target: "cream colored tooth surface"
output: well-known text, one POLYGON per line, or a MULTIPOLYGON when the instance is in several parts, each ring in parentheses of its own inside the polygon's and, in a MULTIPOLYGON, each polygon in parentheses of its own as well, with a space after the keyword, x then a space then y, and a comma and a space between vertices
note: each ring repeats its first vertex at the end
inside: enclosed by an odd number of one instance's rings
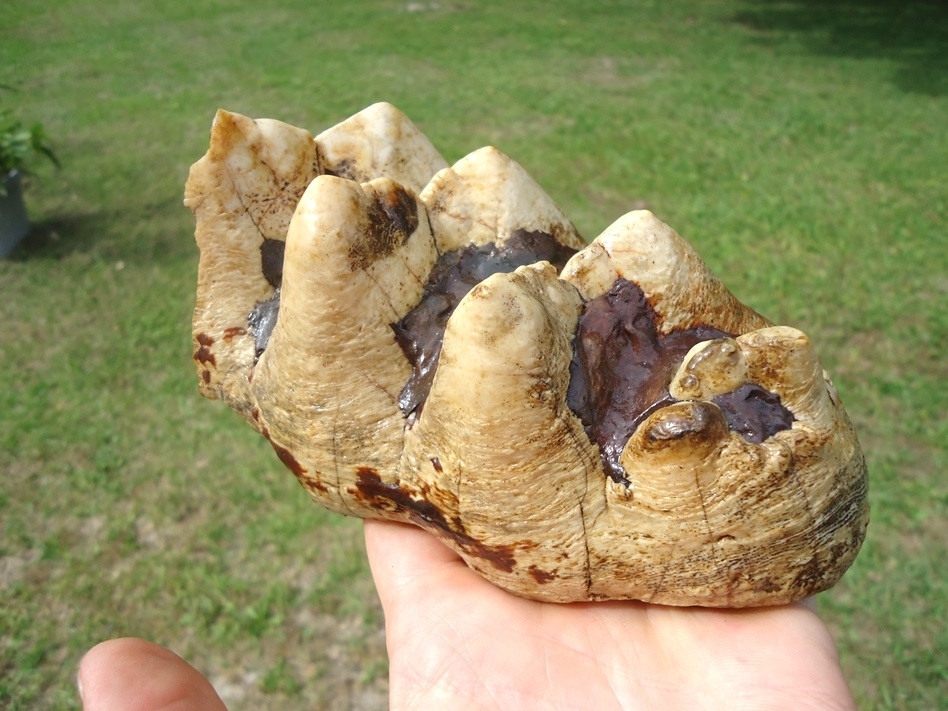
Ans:
POLYGON ((323 498, 333 510, 366 514, 348 492, 355 485, 360 469, 371 468, 393 481, 404 438, 404 421, 396 403, 399 392, 409 373, 409 366, 392 336, 390 324, 400 319, 421 297, 425 277, 437 257, 423 208, 416 197, 385 177, 363 184, 329 176, 316 177, 304 195, 289 228, 279 315, 268 344, 255 369, 251 386, 257 405, 256 412, 275 448, 292 456, 303 484, 323 498))
POLYGON ((646 209, 628 213, 614 222, 588 247, 575 256, 564 270, 562 277, 577 286, 587 300, 601 295, 610 289, 617 278, 626 278, 640 286, 659 316, 659 330, 664 334, 703 323, 735 334, 770 325, 767 320, 737 300, 694 251, 675 231, 646 209))
POLYGON ((780 604, 812 595, 835 584, 857 555, 868 525, 867 472, 855 433, 809 339, 796 329, 774 325, 734 297, 682 237, 648 211, 629 212, 587 246, 565 214, 519 164, 493 147, 476 150, 450 167, 412 121, 388 104, 378 103, 316 136, 282 123, 217 112, 207 154, 192 167, 184 199, 195 215, 200 260, 193 328, 195 367, 203 394, 224 400, 270 440, 276 453, 318 503, 344 514, 414 522, 438 537, 488 580, 520 596, 549 601, 635 599, 666 604, 735 607, 780 604))
POLYGON ((319 134, 315 140, 319 150, 323 172, 360 182, 366 182, 378 177, 390 177, 416 193, 422 190, 434 174, 447 166, 445 160, 422 132, 399 110, 387 102, 380 102, 370 106, 346 120, 319 134))
POLYGON ((430 207, 430 218, 440 249, 446 251, 459 248, 471 243, 479 245, 494 242, 504 244, 516 231, 548 233, 562 244, 580 250, 585 244, 571 222, 552 200, 519 164, 493 147, 486 147, 477 150, 436 174, 420 195, 430 207))
POLYGON ((696 344, 685 357, 678 371, 669 386, 670 394, 680 400, 702 399, 707 400, 735 389, 748 380, 747 364, 739 345, 733 338, 721 338, 696 344))
POLYGON ((223 399, 250 421, 252 403, 247 380, 255 355, 254 339, 248 332, 247 315, 258 302, 269 299, 274 290, 261 268, 261 249, 266 240, 282 241, 302 193, 319 172, 318 159, 311 133, 273 120, 253 120, 220 109, 214 119, 208 153, 191 167, 185 194, 185 204, 194 212, 196 223, 195 237, 200 251, 197 294, 193 323, 195 358, 204 395, 223 399))

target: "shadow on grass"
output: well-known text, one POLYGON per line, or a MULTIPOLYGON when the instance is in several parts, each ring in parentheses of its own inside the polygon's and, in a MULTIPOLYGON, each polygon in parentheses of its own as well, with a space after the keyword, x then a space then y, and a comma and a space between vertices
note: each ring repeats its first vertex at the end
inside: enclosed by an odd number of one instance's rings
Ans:
POLYGON ((31 223, 30 232, 8 257, 12 261, 28 261, 35 258, 58 259, 75 252, 90 251, 95 243, 94 235, 100 231, 100 227, 106 222, 107 218, 95 214, 62 215, 46 220, 31 223))
POLYGON ((6 259, 14 261, 27 262, 36 259, 61 259, 74 254, 88 254, 105 261, 162 264, 197 259, 197 250, 193 237, 193 225, 182 220, 178 223, 168 219, 169 205, 158 205, 133 215, 115 211, 57 215, 48 219, 32 222, 30 232, 6 259))
POLYGON ((877 58, 893 60, 898 66, 892 81, 904 91, 935 96, 948 95, 948 2, 940 0, 796 0, 781 2, 767 0, 747 0, 743 11, 734 16, 734 21, 764 36, 779 33, 799 36, 812 51, 819 54, 858 58, 877 58))

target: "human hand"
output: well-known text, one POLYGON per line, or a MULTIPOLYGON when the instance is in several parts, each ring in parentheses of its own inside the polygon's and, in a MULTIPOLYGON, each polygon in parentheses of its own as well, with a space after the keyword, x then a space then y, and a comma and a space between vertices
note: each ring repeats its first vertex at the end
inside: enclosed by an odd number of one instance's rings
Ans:
MULTIPOLYGON (((433 537, 414 527, 397 523, 366 521, 367 552, 385 614, 390 668, 390 701, 392 711, 423 709, 547 709, 855 709, 838 663, 833 640, 816 614, 804 605, 732 611, 663 607, 631 602, 552 604, 529 601, 513 596, 488 583, 433 537)), ((124 639, 99 644, 84 657, 79 674, 85 711, 225 709, 212 687, 191 665, 167 650, 142 640, 124 639)))
POLYGON ((514 709, 518 711, 566 709, 726 709, 733 711, 744 709, 855 709, 854 703, 840 669, 833 639, 815 612, 803 604, 744 610, 722 610, 665 607, 632 602, 554 604, 529 601, 509 594, 485 581, 445 546, 415 526, 368 520, 365 527, 368 556, 385 614, 390 670, 390 698, 392 711, 439 709, 514 709))

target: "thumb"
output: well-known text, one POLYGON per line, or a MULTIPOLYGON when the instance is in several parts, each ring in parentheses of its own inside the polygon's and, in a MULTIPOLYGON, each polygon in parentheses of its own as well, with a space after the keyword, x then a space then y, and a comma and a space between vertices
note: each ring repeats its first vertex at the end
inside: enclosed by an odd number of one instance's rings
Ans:
POLYGON ((410 524, 367 519, 364 523, 366 551, 372 573, 383 607, 393 600, 403 590, 420 581, 435 579, 441 580, 446 584, 459 576, 463 579, 472 574, 460 557, 434 536, 418 527, 410 524))
POLYGON ((193 667, 169 650, 141 639, 126 638, 107 641, 97 645, 81 660, 78 676, 78 684, 84 711, 225 711, 225 706, 209 682, 193 667))

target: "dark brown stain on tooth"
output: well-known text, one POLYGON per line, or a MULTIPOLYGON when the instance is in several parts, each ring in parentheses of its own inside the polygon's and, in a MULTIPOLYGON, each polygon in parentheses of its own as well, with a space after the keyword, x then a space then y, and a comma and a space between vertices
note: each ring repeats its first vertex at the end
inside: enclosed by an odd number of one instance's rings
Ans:
POLYGON ((211 346, 216 342, 213 338, 203 333, 198 333, 195 338, 200 346, 193 355, 193 359, 205 366, 210 365, 216 368, 216 359, 214 355, 211 351, 211 346))
MULTIPOLYGON (((449 524, 441 510, 425 497, 418 498, 399 484, 383 482, 377 471, 369 467, 358 467, 356 489, 350 491, 368 505, 376 509, 400 514, 412 522, 453 540, 459 548, 469 555, 482 559, 503 572, 512 572, 516 564, 516 552, 518 548, 531 548, 535 544, 489 546, 475 539, 464 531, 463 527, 455 528, 449 524)), ((460 520, 454 517, 453 522, 456 527, 461 525, 460 520)))
POLYGON ((556 574, 541 569, 535 565, 531 565, 528 569, 528 572, 538 584, 547 584, 556 578, 556 574))
MULTIPOLYGON (((261 430, 261 435, 269 441, 273 449, 282 463, 299 478, 302 478, 306 471, 295 457, 289 450, 274 442, 267 427, 263 426, 261 430)), ((254 419, 258 419, 255 415, 254 419)))
POLYGON ((285 247, 285 241, 274 239, 264 239, 260 247, 261 257, 261 268, 263 275, 271 286, 278 288, 281 286, 282 282, 285 247))
POLYGON ((300 479, 301 482, 304 487, 311 492, 317 491, 321 494, 329 494, 329 488, 321 481, 308 476, 300 479))
POLYGON ((278 457, 284 465, 298 477, 302 477, 306 471, 292 453, 287 449, 277 444, 270 440, 271 445, 278 457))
POLYGON ((553 230, 558 234, 552 234, 540 231, 528 231, 524 229, 516 229, 502 247, 507 251, 523 251, 534 255, 534 262, 548 261, 559 273, 570 258, 575 255, 577 250, 567 246, 563 243, 565 239, 562 228, 553 230))
POLYGON ((544 232, 531 232, 521 229, 515 231, 504 244, 471 245, 441 255, 430 273, 421 301, 400 321, 392 325, 396 340, 414 369, 399 398, 399 406, 406 418, 420 415, 435 375, 446 325, 458 304, 474 287, 493 274, 511 272, 521 266, 547 261, 559 269, 577 251, 557 242, 553 236, 544 232))
MULTIPOLYGON (((607 293, 586 303, 579 321, 570 371, 568 405, 581 420, 591 440, 599 445, 604 470, 616 482, 629 483, 619 459, 626 444, 639 425, 655 412, 678 401, 669 394, 669 383, 688 351, 699 342, 731 337, 720 330, 707 326, 679 330, 663 336, 658 331, 658 317, 641 288, 633 282, 620 278, 607 293)), ((714 398, 714 404, 705 403, 720 415, 721 410, 728 427, 756 444, 793 424, 793 416, 780 402, 779 397, 755 384, 746 384, 729 393, 714 398)), ((717 428, 707 429, 712 411, 698 408, 693 421, 683 416, 659 423, 647 435, 652 444, 704 433, 703 437, 712 437, 717 428)))
POLYGON ((398 510, 409 514, 444 531, 450 531, 451 529, 441 510, 425 498, 415 498, 404 488, 400 484, 383 482, 377 471, 368 467, 358 467, 357 472, 356 488, 360 497, 367 502, 382 503, 388 502, 390 509, 392 504, 398 510))
POLYGON ((380 190, 373 195, 374 199, 368 206, 366 230, 359 241, 351 247, 348 255, 350 266, 353 270, 366 268, 375 262, 393 253, 404 244, 419 226, 418 209, 415 195, 394 183, 390 183, 385 190, 380 190))
POLYGON ((327 175, 338 177, 350 180, 361 180, 361 176, 356 172, 354 161, 350 159, 343 159, 331 166, 324 168, 323 172, 327 175))
POLYGON ((751 443, 759 443, 779 432, 790 428, 795 420, 794 416, 782 403, 778 395, 754 383, 744 383, 733 391, 714 397, 713 402, 720 406, 724 413, 730 429, 740 434, 751 443))
POLYGON ((225 329, 223 333, 223 340, 228 341, 232 340, 236 337, 246 335, 247 332, 245 328, 237 327, 230 327, 225 329))

